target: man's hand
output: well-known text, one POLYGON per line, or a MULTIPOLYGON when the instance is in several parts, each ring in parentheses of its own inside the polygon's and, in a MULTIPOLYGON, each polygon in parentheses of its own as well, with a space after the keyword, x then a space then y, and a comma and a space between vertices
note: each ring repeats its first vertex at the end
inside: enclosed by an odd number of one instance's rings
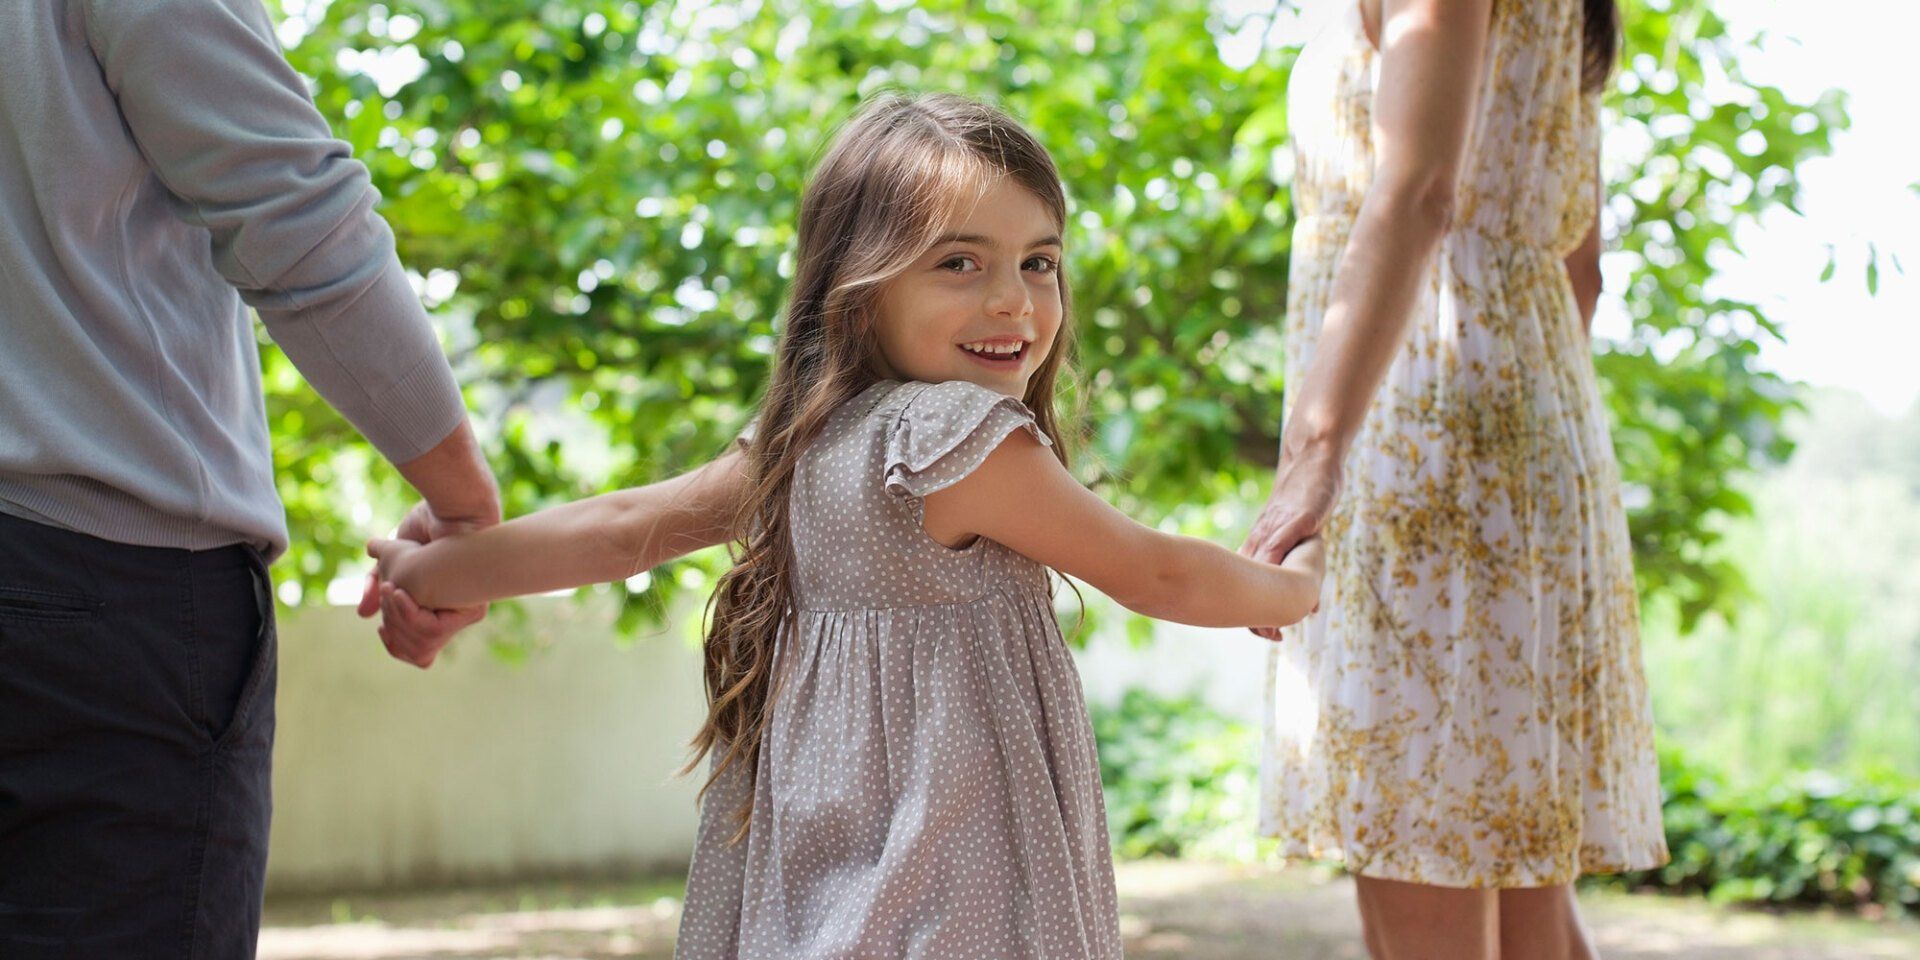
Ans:
MULTIPOLYGON (((389 655, 425 670, 457 632, 483 619, 487 609, 485 605, 445 611, 429 610, 421 607, 404 591, 382 580, 378 568, 369 574, 357 612, 363 619, 378 613, 382 618, 378 633, 389 655)), ((498 518, 475 517, 444 519, 435 514, 429 504, 421 503, 411 510, 395 532, 396 540, 423 544, 441 537, 491 526, 498 518)), ((381 556, 370 543, 369 554, 377 558, 381 556)))
MULTIPOLYGON (((428 452, 395 467, 425 500, 408 513, 394 533, 395 538, 423 544, 451 534, 472 531, 499 524, 501 515, 498 491, 470 424, 465 422, 428 452)), ((378 576, 370 573, 357 613, 366 619, 379 612, 383 620, 378 633, 391 656, 425 669, 457 631, 482 619, 487 611, 484 605, 452 611, 429 611, 418 606, 401 590, 384 590, 378 576)))
POLYGON ((378 629, 379 636, 391 656, 424 669, 430 667, 438 654, 457 632, 484 618, 487 609, 484 605, 455 610, 439 611, 422 608, 403 590, 386 581, 378 585, 382 624, 378 629))

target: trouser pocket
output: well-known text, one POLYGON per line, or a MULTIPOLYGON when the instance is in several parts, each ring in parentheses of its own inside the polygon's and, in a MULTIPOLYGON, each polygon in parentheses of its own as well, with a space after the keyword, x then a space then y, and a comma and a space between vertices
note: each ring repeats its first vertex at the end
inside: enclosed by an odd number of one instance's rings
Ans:
POLYGON ((92 598, 73 593, 51 591, 0 584, 0 620, 24 623, 74 623, 91 621, 98 617, 101 604, 92 598))
POLYGON ((190 600, 193 613, 188 652, 195 666, 197 692, 195 713, 207 739, 219 749, 246 736, 261 714, 263 701, 270 704, 276 677, 277 645, 270 586, 263 563, 251 548, 230 548, 215 554, 195 555, 192 562, 190 600))
POLYGON ((216 745, 223 748, 248 737, 264 723, 270 727, 273 713, 273 703, 277 690, 277 629, 271 583, 266 564, 257 551, 248 547, 257 620, 252 655, 229 722, 216 738, 216 745))

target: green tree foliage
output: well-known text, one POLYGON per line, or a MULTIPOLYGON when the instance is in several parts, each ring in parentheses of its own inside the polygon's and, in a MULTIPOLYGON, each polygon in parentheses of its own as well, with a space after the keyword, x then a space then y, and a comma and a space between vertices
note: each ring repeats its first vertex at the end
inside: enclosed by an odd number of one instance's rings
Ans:
POLYGON ((1788 417, 1786 428, 1798 445, 1792 463, 1765 473, 1753 487, 1759 516, 1728 525, 1727 540, 1755 591, 1734 622, 1709 614, 1689 633, 1680 633, 1668 603, 1651 603, 1646 610, 1645 655, 1656 725, 1699 758, 1711 758, 1736 788, 1782 782, 1796 771, 1819 770, 1860 779, 1887 772, 1920 781, 1920 603, 1920 571, 1905 559, 1920 553, 1920 406, 1897 418, 1879 414, 1854 394, 1810 390, 1805 410, 1788 417))
POLYGON ((1828 152, 1831 134, 1847 124, 1842 95, 1830 91, 1812 104, 1791 103, 1778 89, 1747 82, 1737 59, 1742 47, 1705 2, 1653 0, 1625 5, 1625 63, 1611 99, 1615 128, 1609 132, 1611 209, 1622 228, 1613 245, 1633 267, 1625 299, 1634 326, 1628 339, 1601 352, 1596 361, 1612 412, 1616 445, 1629 491, 1635 558, 1643 592, 1671 600, 1689 628, 1708 609, 1731 614, 1741 578, 1727 551, 1716 549, 1727 518, 1751 515, 1752 505, 1737 483, 1759 460, 1783 460, 1792 449, 1779 424, 1797 402, 1790 384, 1756 364, 1761 340, 1782 335, 1756 303, 1705 290, 1719 264, 1738 254, 1734 231, 1776 205, 1797 211, 1799 164, 1828 152))
MULTIPOLYGON (((1086 479, 1138 516, 1223 535, 1263 498, 1276 445, 1291 201, 1284 91, 1294 52, 1268 44, 1246 64, 1221 57, 1220 37, 1267 30, 1270 12, 1239 21, 1180 0, 1053 6, 990 0, 842 4, 780 0, 727 4, 585 0, 283 0, 283 36, 325 114, 371 168, 405 261, 420 274, 503 480, 509 512, 654 479, 713 455, 748 415, 768 367, 790 267, 797 198, 812 157, 862 98, 884 89, 959 91, 995 100, 1029 123, 1056 153, 1074 205, 1068 241, 1084 376, 1069 389, 1087 416, 1086 479)), ((1736 224, 1796 196, 1795 170, 1845 121, 1836 97, 1805 106, 1742 80, 1725 26, 1698 0, 1676 0, 1672 11, 1629 5, 1629 58, 1613 101, 1632 147, 1613 159, 1620 247, 1633 257, 1633 336, 1600 356, 1629 484, 1643 586, 1704 610, 1734 577, 1712 550, 1716 517, 1750 510, 1733 485, 1757 458, 1786 452, 1774 426, 1791 401, 1786 384, 1755 367, 1756 337, 1775 333, 1756 306, 1701 293, 1736 224)), ((311 593, 357 556, 359 541, 399 509, 398 479, 269 352, 270 415, 297 543, 293 572, 311 593)), ((682 566, 635 585, 628 609, 637 615, 706 579, 698 566, 682 566)))

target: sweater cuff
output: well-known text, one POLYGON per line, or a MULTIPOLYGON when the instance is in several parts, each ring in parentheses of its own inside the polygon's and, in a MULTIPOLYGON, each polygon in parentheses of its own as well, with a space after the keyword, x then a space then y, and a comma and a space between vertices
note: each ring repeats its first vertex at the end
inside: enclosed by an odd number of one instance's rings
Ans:
POLYGON ((374 405, 381 415, 368 419, 362 433, 393 464, 404 464, 429 451, 453 433, 468 418, 462 397, 447 359, 437 351, 427 356, 383 394, 374 399, 374 405))
POLYGON ((281 324, 286 335, 281 344, 315 387, 390 463, 403 464, 434 448, 466 419, 464 402, 437 334, 397 260, 388 253, 386 267, 369 287, 348 304, 329 308, 324 315, 302 310, 294 322, 281 324))

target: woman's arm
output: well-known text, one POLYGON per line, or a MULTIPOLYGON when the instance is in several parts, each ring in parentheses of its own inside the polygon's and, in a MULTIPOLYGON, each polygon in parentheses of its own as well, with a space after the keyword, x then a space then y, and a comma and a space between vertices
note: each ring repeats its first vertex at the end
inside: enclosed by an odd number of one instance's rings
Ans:
POLYGON ((1425 284, 1426 269, 1453 216, 1457 181, 1478 95, 1480 65, 1489 25, 1491 0, 1384 0, 1380 72, 1373 116, 1375 173, 1338 267, 1321 331, 1284 439, 1292 450, 1321 447, 1343 454, 1364 419, 1365 412, 1401 344, 1411 311, 1425 284))
POLYGON ((380 577, 408 593, 419 605, 431 608, 463 607, 498 599, 624 579, 673 558, 726 540, 747 485, 744 454, 736 449, 689 473, 643 487, 617 491, 557 506, 479 532, 454 536, 425 545, 393 540, 373 541, 368 551, 380 560, 380 577))
POLYGON ((1375 174, 1338 267, 1319 336, 1282 438, 1281 463, 1273 493, 1242 552, 1261 559, 1278 560, 1323 526, 1338 494, 1342 461, 1402 341, 1414 306, 1426 285, 1428 266, 1453 217, 1456 188, 1480 86, 1480 65, 1489 27, 1491 0, 1383 0, 1382 48, 1373 115, 1375 174))
POLYGON ((945 543, 957 543, 970 536, 985 536, 1040 563, 1084 581, 1134 611, 1155 618, 1201 626, 1281 626, 1301 620, 1317 604, 1321 563, 1317 549, 1299 550, 1285 567, 1258 562, 1201 539, 1166 534, 1135 522, 1079 484, 1046 448, 1024 431, 1013 433, 969 476, 925 498, 924 523, 930 535, 945 543))
POLYGON ((1589 230, 1575 249, 1565 261, 1584 331, 1590 334, 1592 322, 1602 287, 1602 278, 1599 262, 1602 249, 1601 212, 1604 208, 1603 197, 1597 187, 1594 218, 1589 230))

